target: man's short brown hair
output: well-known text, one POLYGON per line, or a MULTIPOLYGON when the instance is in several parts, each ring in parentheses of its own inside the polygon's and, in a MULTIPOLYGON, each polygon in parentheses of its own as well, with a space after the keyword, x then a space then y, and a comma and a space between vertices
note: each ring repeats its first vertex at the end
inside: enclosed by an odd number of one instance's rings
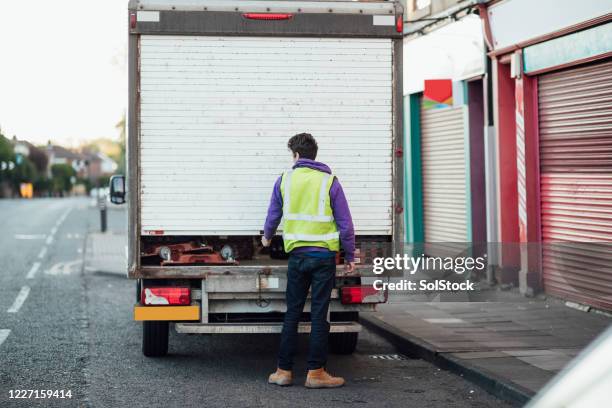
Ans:
POLYGON ((294 153, 298 153, 300 158, 315 160, 317 155, 318 150, 318 146, 316 140, 311 134, 307 133, 300 133, 290 138, 288 142, 288 148, 294 153))

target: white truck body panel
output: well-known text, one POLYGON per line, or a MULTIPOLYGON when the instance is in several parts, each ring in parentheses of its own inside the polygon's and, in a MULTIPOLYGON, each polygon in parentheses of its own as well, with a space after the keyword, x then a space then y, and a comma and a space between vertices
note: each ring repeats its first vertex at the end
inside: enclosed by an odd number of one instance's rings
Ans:
POLYGON ((278 176, 292 165, 286 143, 290 136, 302 132, 313 133, 319 144, 319 160, 328 164, 341 181, 349 202, 357 235, 392 235, 393 168, 393 47, 391 39, 373 38, 336 38, 143 35, 140 40, 140 233, 145 235, 258 235, 262 230, 273 185, 278 176))

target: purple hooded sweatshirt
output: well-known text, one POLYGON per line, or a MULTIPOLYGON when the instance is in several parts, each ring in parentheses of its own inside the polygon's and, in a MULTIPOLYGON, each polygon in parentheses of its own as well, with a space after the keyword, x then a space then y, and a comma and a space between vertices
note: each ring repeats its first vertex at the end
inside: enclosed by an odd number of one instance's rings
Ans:
MULTIPOLYGON (((355 242, 354 227, 347 200, 341 185, 337 178, 334 178, 330 191, 330 201, 334 218, 339 232, 341 245, 345 253, 345 260, 349 262, 354 262, 355 242)), ((264 236, 268 239, 272 239, 281 220, 283 213, 283 201, 280 188, 281 184, 282 176, 277 179, 274 186, 269 206, 264 228, 264 236)), ((293 167, 293 169, 305 167, 331 174, 331 170, 327 165, 313 160, 305 159, 299 159, 293 167)), ((306 246, 294 249, 291 253, 318 252, 330 252, 327 248, 306 246)))

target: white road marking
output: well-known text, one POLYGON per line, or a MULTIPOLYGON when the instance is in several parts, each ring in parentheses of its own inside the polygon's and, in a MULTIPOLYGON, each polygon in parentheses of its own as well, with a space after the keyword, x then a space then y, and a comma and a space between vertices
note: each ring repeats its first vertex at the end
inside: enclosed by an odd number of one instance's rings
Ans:
POLYGON ((14 237, 17 240, 40 240, 45 239, 46 235, 44 234, 15 234, 14 237))
POLYGON ((429 323, 436 324, 458 324, 467 323, 467 322, 461 319, 457 318, 424 318, 423 320, 429 323))
POLYGON ((65 220, 72 209, 73 208, 68 208, 62 215, 58 221, 56 225, 59 227, 65 220))
POLYGON ((11 307, 7 310, 7 313, 17 313, 20 309, 27 298, 30 292, 30 287, 27 286, 23 286, 20 291, 11 307))
POLYGON ((8 337, 11 332, 11 330, 7 329, 0 329, 0 347, 3 343, 8 337))
POLYGON ((62 262, 58 263, 52 266, 49 270, 45 271, 45 274, 50 275, 58 276, 59 275, 70 275, 73 271, 73 269, 79 266, 82 262, 82 260, 74 260, 76 261, 62 262))
POLYGON ((47 238, 46 240, 46 244, 49 245, 53 242, 54 236, 57 233, 58 229, 65 220, 72 209, 73 208, 68 208, 60 217, 56 222, 55 226, 52 228, 51 233, 47 238))
POLYGON ((385 355, 370 355, 370 358, 374 359, 391 360, 405 360, 406 358, 405 356, 398 354, 387 354, 385 355))
POLYGON ((45 246, 43 247, 42 248, 40 252, 39 251, 38 258, 40 259, 44 258, 45 254, 46 256, 47 251, 47 247, 45 246))
POLYGON ((36 273, 40 267, 41 265, 41 263, 39 262, 35 262, 32 266, 26 277, 26 279, 32 279, 34 278, 36 273))

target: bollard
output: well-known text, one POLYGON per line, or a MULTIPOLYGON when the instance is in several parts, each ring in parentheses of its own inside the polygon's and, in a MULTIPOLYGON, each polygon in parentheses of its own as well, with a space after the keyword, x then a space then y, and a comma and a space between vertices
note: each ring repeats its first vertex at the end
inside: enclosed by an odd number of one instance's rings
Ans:
POLYGON ((107 231, 107 210, 105 200, 106 199, 102 198, 99 203, 100 203, 100 210, 101 228, 101 232, 104 232, 103 233, 107 231))

